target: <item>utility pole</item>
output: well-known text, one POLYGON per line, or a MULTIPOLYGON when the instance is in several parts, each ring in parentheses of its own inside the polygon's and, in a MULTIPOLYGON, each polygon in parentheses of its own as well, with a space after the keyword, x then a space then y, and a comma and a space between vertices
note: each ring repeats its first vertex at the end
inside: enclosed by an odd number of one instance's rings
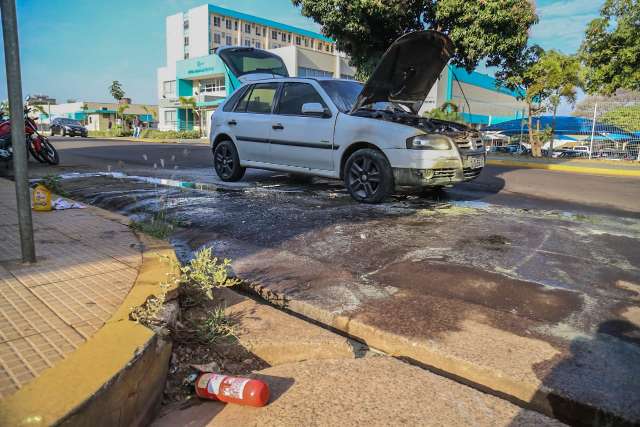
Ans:
POLYGON ((27 148, 25 142, 24 115, 22 96, 19 48, 15 0, 0 0, 0 9, 2 16, 2 29, 3 33, 8 95, 10 109, 11 131, 15 184, 19 227, 22 257, 22 261, 26 263, 34 263, 36 259, 31 211, 29 186, 27 166, 27 148))

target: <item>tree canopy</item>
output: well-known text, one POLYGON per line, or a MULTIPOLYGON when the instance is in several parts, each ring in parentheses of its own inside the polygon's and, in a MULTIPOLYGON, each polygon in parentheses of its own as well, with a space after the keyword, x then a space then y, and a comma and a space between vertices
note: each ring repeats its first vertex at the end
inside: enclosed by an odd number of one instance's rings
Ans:
POLYGON ((537 20, 534 7, 529 0, 485 0, 481 1, 449 0, 292 0, 295 6, 301 6, 302 14, 322 25, 324 34, 336 40, 337 48, 350 56, 353 65, 358 69, 359 77, 365 77, 369 75, 386 49, 399 37, 407 32, 425 29, 435 29, 448 35, 457 47, 453 62, 471 72, 483 60, 489 66, 503 67, 515 61, 528 42, 528 30, 537 20))
POLYGON ((618 89, 640 90, 640 2, 636 0, 607 0, 601 10, 601 16, 591 21, 587 28, 584 40, 580 49, 580 55, 586 67, 585 76, 585 89, 590 93, 612 94, 618 89))
POLYGON ((109 89, 110 93, 115 100, 120 101, 125 95, 125 93, 120 82, 116 80, 114 80, 108 89, 109 89))

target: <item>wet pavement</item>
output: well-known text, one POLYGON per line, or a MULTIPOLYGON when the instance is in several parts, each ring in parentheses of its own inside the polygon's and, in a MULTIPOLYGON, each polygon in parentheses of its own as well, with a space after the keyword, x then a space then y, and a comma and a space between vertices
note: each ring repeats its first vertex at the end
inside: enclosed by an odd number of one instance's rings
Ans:
MULTIPOLYGON (((339 182, 316 179, 311 183, 300 184, 283 175, 271 174, 257 184, 223 188, 207 185, 205 191, 158 185, 152 181, 121 176, 68 177, 62 184, 72 197, 140 219, 160 211, 183 226, 172 238, 183 257, 202 247, 212 246, 217 256, 232 258, 234 271, 246 281, 264 289, 293 308, 297 301, 334 316, 341 316, 404 339, 448 361, 441 366, 431 360, 419 360, 446 372, 452 361, 489 373, 498 383, 480 385, 510 394, 503 383, 527 385, 511 394, 520 402, 534 402, 539 391, 551 392, 579 405, 580 412, 593 406, 614 417, 640 422, 640 312, 640 222, 635 215, 615 216, 513 207, 470 200, 450 200, 446 193, 399 194, 386 204, 373 206, 354 203, 339 182)), ((562 410, 565 400, 555 406, 553 399, 546 399, 551 412, 562 410)))

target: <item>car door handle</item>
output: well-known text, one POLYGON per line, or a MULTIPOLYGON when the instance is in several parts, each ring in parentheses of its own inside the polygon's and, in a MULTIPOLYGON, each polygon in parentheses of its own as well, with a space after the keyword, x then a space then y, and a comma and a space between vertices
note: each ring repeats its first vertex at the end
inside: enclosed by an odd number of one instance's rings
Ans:
POLYGON ((228 125, 232 125, 233 126, 237 125, 237 122, 235 120, 231 120, 227 122, 228 125))
POLYGON ((277 123, 273 125, 272 124, 272 128, 275 130, 283 130, 284 128, 282 124, 281 123, 277 123))

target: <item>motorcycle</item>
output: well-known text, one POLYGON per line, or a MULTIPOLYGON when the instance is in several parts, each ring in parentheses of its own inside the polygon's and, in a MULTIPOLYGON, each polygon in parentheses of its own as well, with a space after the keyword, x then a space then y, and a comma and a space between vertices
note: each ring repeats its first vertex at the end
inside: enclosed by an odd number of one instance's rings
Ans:
MULTIPOLYGON (((46 137, 39 133, 34 119, 27 115, 31 110, 25 107, 24 114, 24 121, 26 142, 28 150, 32 157, 41 163, 47 163, 51 165, 55 165, 59 164, 59 156, 55 148, 46 137)), ((0 117, 0 160, 10 160, 13 156, 13 150, 11 138, 11 124, 10 120, 3 120, 3 113, 0 117)))

